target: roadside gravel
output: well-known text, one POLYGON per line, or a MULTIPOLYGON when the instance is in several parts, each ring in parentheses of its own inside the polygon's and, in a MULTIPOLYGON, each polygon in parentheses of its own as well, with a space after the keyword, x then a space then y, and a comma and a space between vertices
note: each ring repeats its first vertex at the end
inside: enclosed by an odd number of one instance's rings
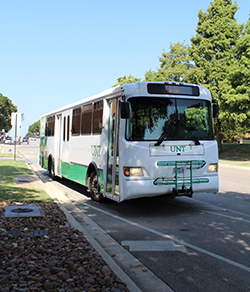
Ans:
MULTIPOLYGON (((0 292, 18 291, 56 291, 60 292, 73 291, 81 291, 92 292, 97 291, 109 292, 107 291, 118 292, 129 291, 125 283, 120 280, 109 267, 106 263, 85 238, 83 233, 76 229, 70 227, 65 215, 56 203, 39 203, 39 207, 43 216, 39 217, 5 217, 5 206, 19 203, 3 201, 0 200, 0 292)), ((31 202, 21 202, 21 204, 31 204, 31 202)))

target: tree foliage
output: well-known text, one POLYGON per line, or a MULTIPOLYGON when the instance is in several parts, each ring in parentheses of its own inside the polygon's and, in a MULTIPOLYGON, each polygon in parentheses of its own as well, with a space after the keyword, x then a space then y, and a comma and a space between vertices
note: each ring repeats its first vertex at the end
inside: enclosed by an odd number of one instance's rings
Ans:
POLYGON ((231 63, 227 70, 227 77, 221 84, 221 103, 222 107, 221 116, 224 122, 222 125, 225 138, 229 138, 235 135, 242 137, 246 132, 250 130, 250 29, 249 31, 250 23, 250 19, 246 26, 243 37, 238 40, 235 46, 232 50, 234 58, 231 59, 231 63))
POLYGON ((29 132, 25 135, 29 137, 33 136, 36 136, 38 132, 39 134, 40 132, 40 120, 38 120, 38 121, 29 126, 28 131, 29 132))
POLYGON ((238 8, 237 2, 232 5, 232 0, 214 0, 208 8, 207 12, 203 12, 200 10, 198 14, 199 20, 196 31, 196 36, 191 38, 191 46, 190 53, 195 65, 192 71, 190 78, 194 83, 206 85, 218 98, 218 82, 226 77, 226 70, 232 55, 231 54, 231 50, 235 45, 241 34, 242 30, 242 25, 237 25, 234 16, 238 8))
POLYGON ((206 13, 200 10, 198 15, 199 19, 196 32, 197 32, 196 36, 191 38, 191 44, 190 53, 195 65, 191 72, 190 79, 193 83, 202 84, 209 88, 215 98, 219 98, 219 82, 225 79, 227 72, 227 68, 230 63, 232 55, 231 49, 235 46, 237 41, 240 37, 242 30, 242 26, 237 24, 234 16, 238 8, 237 2, 232 5, 232 0, 214 0, 206 13))
POLYGON ((145 74, 145 81, 166 81, 186 82, 188 79, 188 75, 190 70, 193 66, 192 61, 189 54, 189 46, 179 42, 175 44, 170 43, 169 52, 164 51, 159 59, 160 63, 160 67, 157 72, 150 70, 145 74))
POLYGON ((12 127, 11 124, 11 113, 13 112, 17 112, 17 108, 8 97, 4 96, 0 93, 0 130, 5 129, 5 133, 6 132, 10 131, 12 127))
POLYGON ((113 87, 114 87, 125 84, 130 83, 136 83, 141 81, 141 78, 137 78, 131 75, 128 76, 124 75, 123 77, 119 77, 117 80, 117 83, 112 86, 113 87))
MULTIPOLYGON (((213 97, 218 100, 222 110, 225 106, 225 100, 221 98, 222 83, 227 77, 227 71, 233 57, 232 50, 241 36, 243 26, 237 24, 234 16, 238 9, 237 3, 232 4, 232 0, 214 0, 208 8, 207 13, 200 10, 198 14, 199 20, 196 31, 197 33, 195 37, 191 38, 191 42, 190 55, 194 62, 194 66, 189 77, 192 83, 202 84, 208 88, 211 92, 213 97)), ((220 152, 221 150, 221 127, 222 111, 220 111, 219 119, 217 121, 217 139, 220 152)))

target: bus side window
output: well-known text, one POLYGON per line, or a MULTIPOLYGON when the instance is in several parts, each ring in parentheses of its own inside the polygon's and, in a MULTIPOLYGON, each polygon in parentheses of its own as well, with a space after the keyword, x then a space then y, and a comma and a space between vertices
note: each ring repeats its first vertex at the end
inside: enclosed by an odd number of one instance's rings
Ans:
POLYGON ((45 131, 45 135, 47 138, 48 134, 48 122, 46 120, 45 131))
POLYGON ((80 108, 73 109, 72 124, 72 134, 75 135, 79 135, 80 133, 80 126, 81 108, 79 107, 80 108))
POLYGON ((51 116, 47 118, 45 133, 45 136, 49 137, 50 136, 54 136, 54 132, 55 120, 55 116, 51 116))
POLYGON ((103 108, 103 101, 99 101, 94 103, 93 123, 93 134, 101 134, 102 132, 102 126, 103 108))
POLYGON ((89 104, 82 107, 82 115, 81 130, 81 134, 88 135, 92 134, 91 133, 92 117, 92 104, 89 104))

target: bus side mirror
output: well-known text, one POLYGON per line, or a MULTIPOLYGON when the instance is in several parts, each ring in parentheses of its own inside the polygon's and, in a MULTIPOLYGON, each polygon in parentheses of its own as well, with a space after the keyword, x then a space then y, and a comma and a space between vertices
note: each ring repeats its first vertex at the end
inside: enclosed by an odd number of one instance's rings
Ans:
POLYGON ((130 116, 129 103, 127 102, 121 102, 121 118, 124 119, 128 119, 130 116))
POLYGON ((213 100, 212 103, 213 101, 213 118, 217 119, 219 114, 219 106, 217 100, 213 100))

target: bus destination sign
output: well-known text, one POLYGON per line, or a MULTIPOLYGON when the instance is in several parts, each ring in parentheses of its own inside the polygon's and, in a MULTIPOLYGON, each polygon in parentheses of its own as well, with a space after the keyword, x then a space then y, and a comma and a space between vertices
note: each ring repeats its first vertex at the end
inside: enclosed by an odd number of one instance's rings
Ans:
POLYGON ((198 96, 199 96, 199 89, 197 86, 183 85, 169 84, 149 83, 147 87, 149 95, 150 94, 160 94, 179 95, 198 96))

